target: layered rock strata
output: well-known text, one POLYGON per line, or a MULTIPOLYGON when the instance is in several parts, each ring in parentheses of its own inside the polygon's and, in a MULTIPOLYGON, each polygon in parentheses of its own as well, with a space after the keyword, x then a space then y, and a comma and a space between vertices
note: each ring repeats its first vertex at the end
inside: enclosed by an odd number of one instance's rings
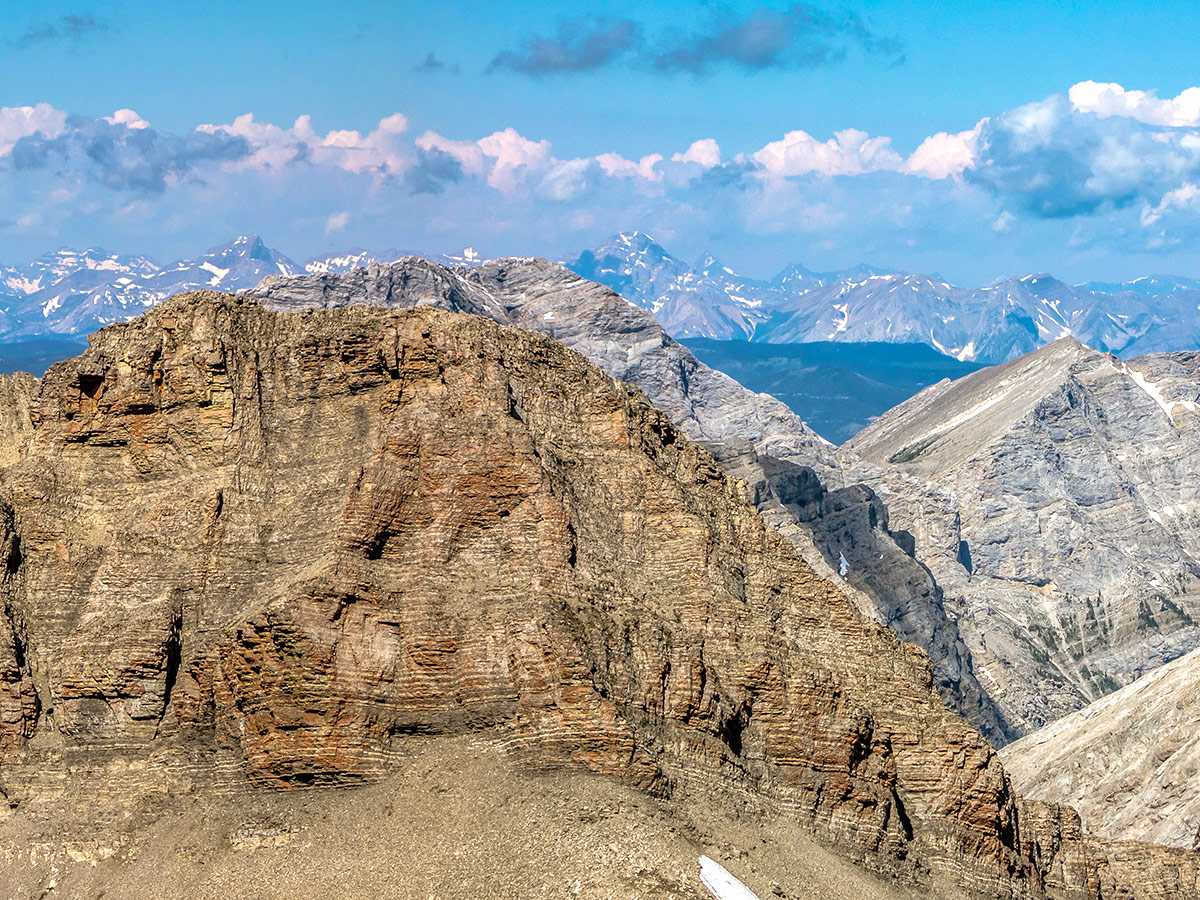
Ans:
POLYGON ((558 767, 613 777, 653 793, 776 812, 849 857, 890 876, 974 897, 1195 896, 1198 871, 1195 855, 1085 838, 1070 810, 1019 801, 987 740, 938 701, 925 654, 864 618, 746 503, 740 487, 641 395, 545 337, 435 310, 393 311, 361 308, 284 315, 232 297, 181 295, 135 321, 100 331, 83 357, 53 367, 2 440, 19 444, 18 458, 4 472, 5 609, 21 648, 9 661, 37 701, 4 716, 3 783, 11 805, 32 804, 54 768, 103 764, 126 778, 214 781, 228 791, 365 783, 382 778, 416 735, 491 734, 532 772, 558 767))
POLYGON ((893 525, 914 535, 917 556, 932 572, 972 654, 977 675, 1009 721, 1025 733, 1070 712, 1200 645, 1200 490, 1193 475, 1200 463, 1200 355, 1189 353, 1139 358, 1128 363, 1065 339, 1012 362, 932 387, 885 415, 847 445, 855 459, 866 459, 854 475, 873 484, 888 506, 893 525))
POLYGON ((249 293, 272 309, 291 310, 363 305, 396 308, 430 306, 473 314, 548 335, 579 352, 610 375, 639 387, 690 438, 710 445, 719 461, 747 483, 771 521, 818 571, 840 580, 865 615, 893 626, 902 637, 923 647, 934 661, 937 686, 948 706, 964 715, 997 744, 1017 736, 977 680, 970 657, 928 571, 900 546, 886 527, 886 513, 870 489, 839 491, 835 504, 773 502, 758 460, 777 460, 785 467, 800 466, 815 475, 814 488, 824 493, 822 482, 841 485, 844 478, 834 451, 777 399, 753 392, 701 362, 666 333, 653 316, 603 286, 584 279, 562 267, 541 259, 501 259, 470 268, 448 268, 422 259, 411 258, 334 275, 270 276, 249 293), (843 571, 843 553, 854 560, 849 572, 843 571))

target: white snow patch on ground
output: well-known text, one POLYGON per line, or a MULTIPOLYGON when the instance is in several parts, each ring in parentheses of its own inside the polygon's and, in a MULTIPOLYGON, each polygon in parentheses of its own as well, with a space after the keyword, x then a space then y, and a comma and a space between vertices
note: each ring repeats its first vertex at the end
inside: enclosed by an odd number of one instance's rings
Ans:
POLYGON ((849 567, 843 553, 839 552, 839 576, 844 578, 846 576, 849 567))
POLYGON ((211 273, 213 277, 209 279, 208 283, 212 286, 218 286, 225 276, 227 276, 230 270, 229 268, 221 268, 207 261, 201 264, 200 268, 211 273))
POLYGON ((840 320, 834 321, 834 334, 842 332, 846 330, 848 323, 848 303, 844 303, 834 305, 834 309, 840 314, 840 320))
POLYGON ((1160 388, 1155 384, 1149 381, 1144 374, 1122 364, 1121 369, 1126 374, 1149 396, 1162 408, 1173 425, 1176 408, 1180 407, 1192 412, 1196 412, 1198 407, 1197 402, 1184 400, 1178 401, 1168 401, 1164 396, 1160 388))
POLYGON ((759 900, 756 894, 751 891, 739 880, 718 863, 706 856, 701 856, 699 860, 701 871, 700 878, 701 882, 715 900, 759 900))

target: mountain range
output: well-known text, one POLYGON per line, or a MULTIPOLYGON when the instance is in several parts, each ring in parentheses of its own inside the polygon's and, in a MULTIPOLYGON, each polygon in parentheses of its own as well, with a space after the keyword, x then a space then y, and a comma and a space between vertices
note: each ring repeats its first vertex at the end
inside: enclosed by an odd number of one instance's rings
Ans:
MULTIPOLYGON (((761 897, 1153 898, 1196 897, 1200 859, 1189 851, 1106 840, 1083 831, 1073 810, 1020 797, 988 740, 939 701, 928 656, 861 614, 842 577, 814 569, 687 431, 737 427, 718 394, 683 395, 695 417, 682 431, 641 392, 550 337, 510 325, 530 315, 618 365, 629 349, 651 353, 630 375, 690 362, 644 313, 542 260, 498 260, 472 271, 410 261, 357 273, 272 279, 257 298, 194 291, 94 335, 87 350, 36 378, 0 378, 0 876, 12 896, 160 896, 164 883, 186 896, 325 896, 546 896, 678 898, 701 896, 695 873, 680 867, 680 856, 717 858, 761 897), (644 331, 611 345, 595 324, 612 312, 644 331), (830 874, 850 864, 875 887, 829 890, 830 874), (566 822, 563 778, 577 778, 566 822), (594 881, 591 857, 608 863, 594 881)), ((809 470, 771 464, 766 476, 780 509, 826 506, 809 470)), ((820 441, 800 440, 794 452, 829 455, 820 441)))
MULTIPOLYGON (((234 292, 253 286, 269 274, 324 273, 345 272, 377 261, 398 259, 405 254, 397 250, 370 252, 359 249, 313 258, 300 265, 266 244, 256 235, 242 235, 224 244, 212 247, 195 258, 160 264, 145 256, 115 254, 102 249, 58 250, 21 265, 0 265, 0 340, 7 342, 23 338, 50 335, 83 335, 112 322, 127 320, 169 297, 187 290, 206 289, 234 292)), ((481 257, 469 248, 458 254, 438 258, 450 264, 479 262, 481 257)))
MULTIPOLYGON (((622 234, 562 262, 583 277, 607 286, 648 311, 677 339, 701 338, 775 343, 840 342, 922 343, 959 360, 988 364, 1004 362, 1065 336, 1122 356, 1200 348, 1200 280, 1173 276, 1146 276, 1124 283, 1068 284, 1043 273, 1006 277, 980 288, 958 287, 938 277, 861 265, 841 271, 817 272, 793 263, 768 280, 744 276, 708 253, 692 264, 673 255, 643 232, 622 234)), ((81 335, 110 322, 126 319, 180 291, 205 288, 232 292, 252 287, 268 274, 331 274, 411 255, 399 250, 348 250, 297 263, 252 235, 244 235, 193 258, 162 265, 145 256, 113 254, 102 250, 59 250, 22 265, 0 266, 0 340, 50 334, 81 335)), ((434 260, 451 265, 476 265, 484 256, 469 247, 458 254, 435 256, 434 260)))
POLYGON ((1192 349, 1200 345, 1200 281, 1170 276, 1142 277, 1126 284, 1067 284, 1044 273, 1005 277, 981 288, 959 288, 938 277, 863 266, 837 272, 814 272, 799 264, 788 266, 768 281, 744 277, 707 253, 693 265, 674 257, 645 233, 622 233, 564 263, 583 276, 605 284, 652 312, 676 338, 738 339, 772 343, 813 341, 923 343, 965 362, 1001 363, 1068 335, 1095 348, 1127 356, 1156 351, 1192 349))

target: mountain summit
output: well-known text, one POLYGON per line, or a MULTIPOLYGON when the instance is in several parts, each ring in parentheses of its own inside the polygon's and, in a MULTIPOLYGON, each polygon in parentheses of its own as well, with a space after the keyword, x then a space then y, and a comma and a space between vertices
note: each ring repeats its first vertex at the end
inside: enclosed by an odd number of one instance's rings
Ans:
MULTIPOLYGON (((81 357, 55 366, 43 381, 3 379, 12 414, 0 424, 0 545, 5 557, 0 635, 0 774, 6 801, 0 839, 19 896, 44 892, 46 857, 61 894, 157 896, 158 881, 141 877, 148 858, 160 861, 175 883, 214 885, 238 872, 262 896, 292 896, 293 885, 270 877, 277 847, 299 851, 291 864, 364 873, 301 831, 305 806, 347 811, 379 781, 445 783, 501 757, 531 779, 502 804, 523 821, 543 815, 546 773, 575 774, 659 796, 659 817, 678 817, 690 837, 736 858, 754 828, 809 839, 825 853, 925 893, 988 897, 1192 897, 1200 866, 1193 854, 1084 836, 1071 810, 1020 800, 988 742, 935 696, 925 655, 862 617, 836 585, 818 575, 747 503, 740 488, 639 393, 547 337, 436 309, 320 308, 276 313, 249 299, 205 293, 179 296, 135 320, 100 331, 81 357), (708 826, 737 813, 742 826, 708 836, 708 826), (207 815, 224 797, 237 804, 237 818, 207 815), (21 855, 37 832, 37 861, 21 855)), ((802 896, 810 884, 786 840, 772 839, 754 882, 783 896, 802 896)), ((650 885, 636 896, 689 896, 686 880, 660 862, 633 873, 650 885)), ((552 836, 519 827, 531 842, 518 857, 542 871, 552 836)), ((406 853, 370 859, 374 872, 407 872, 414 840, 406 853)), ((413 809, 383 804, 378 829, 402 829, 413 809)), ((577 807, 581 825, 627 813, 619 806, 597 813, 577 807)))

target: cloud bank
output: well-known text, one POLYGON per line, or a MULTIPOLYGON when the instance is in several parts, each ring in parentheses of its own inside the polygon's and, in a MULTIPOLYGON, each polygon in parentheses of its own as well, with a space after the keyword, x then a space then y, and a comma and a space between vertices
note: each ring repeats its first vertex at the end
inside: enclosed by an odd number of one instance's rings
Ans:
MULTIPOLYGON (((684 147, 661 146, 632 159, 601 146, 590 156, 560 156, 549 141, 510 127, 476 136, 414 130, 402 112, 386 116, 369 130, 317 130, 306 115, 285 126, 242 115, 227 123, 201 123, 185 134, 166 133, 127 108, 93 119, 41 104, 0 109, 0 230, 10 245, 58 243, 74 234, 115 235, 131 244, 144 237, 247 231, 289 235, 312 246, 337 237, 365 244, 447 247, 454 242, 494 245, 495 251, 549 253, 586 244, 619 228, 654 228, 659 237, 707 235, 754 253, 793 244, 817 253, 852 252, 902 266, 927 254, 937 268, 985 254, 1015 253, 1022 241, 1036 253, 1056 244, 1065 258, 1181 253, 1200 236, 1200 88, 1169 99, 1111 84, 1081 82, 1063 93, 982 119, 971 130, 934 132, 914 148, 899 148, 889 137, 847 128, 827 137, 796 128, 759 147, 725 148, 703 134, 684 147)), ((540 51, 544 65, 577 66, 611 53, 628 35, 608 30, 607 43, 589 44, 584 33, 566 36, 567 57, 540 51)))

